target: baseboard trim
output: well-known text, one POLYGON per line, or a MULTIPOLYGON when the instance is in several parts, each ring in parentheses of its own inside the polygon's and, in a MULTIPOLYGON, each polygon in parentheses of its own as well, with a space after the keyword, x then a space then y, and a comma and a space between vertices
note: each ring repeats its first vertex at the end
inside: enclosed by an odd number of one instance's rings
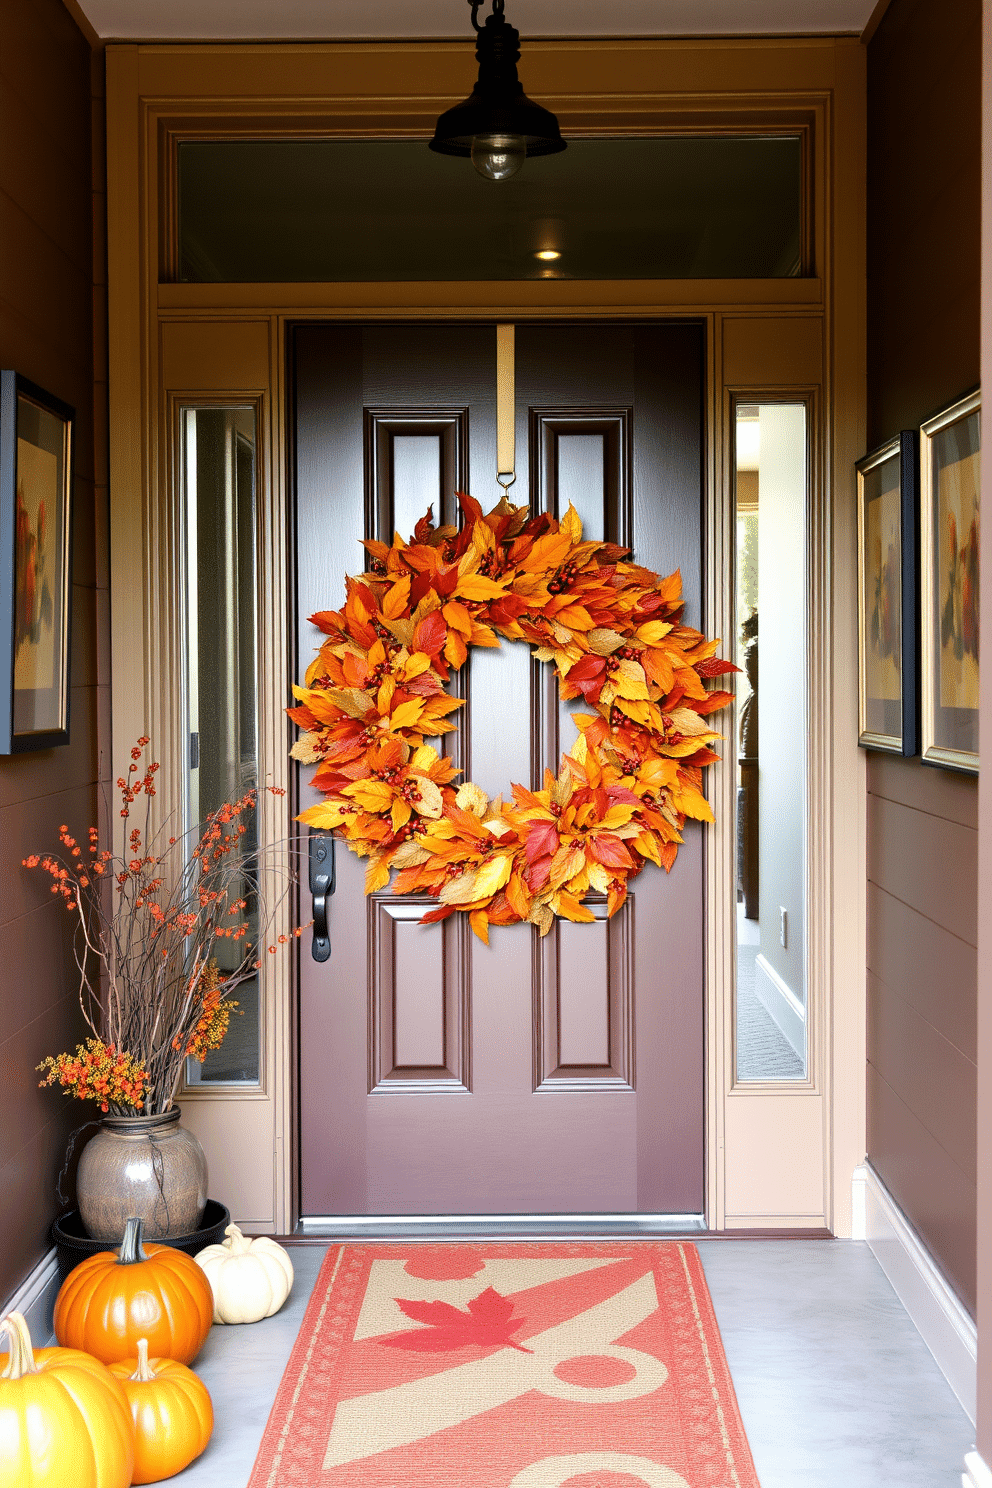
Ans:
POLYGON ((803 1004, 784 980, 760 952, 755 958, 755 995, 799 1058, 806 1060, 806 1018, 803 1004))
MULTIPOLYGON (((869 1246, 973 1424, 976 1417, 977 1385, 977 1327, 870 1163, 865 1165, 866 1237, 869 1246)), ((986 1483, 992 1488, 992 1477, 986 1483)))
POLYGON ((39 1346, 46 1345, 52 1333, 52 1315, 55 1301, 59 1288, 59 1276, 56 1250, 52 1248, 36 1265, 18 1288, 2 1307, 3 1315, 16 1310, 25 1317, 34 1343, 39 1346))
POLYGON ((852 1177, 851 1230, 851 1240, 867 1241, 867 1167, 862 1164, 855 1168, 852 1177))
POLYGON ((973 1450, 965 1455, 965 1471, 962 1476, 962 1488, 992 1488, 992 1472, 977 1451, 973 1450))

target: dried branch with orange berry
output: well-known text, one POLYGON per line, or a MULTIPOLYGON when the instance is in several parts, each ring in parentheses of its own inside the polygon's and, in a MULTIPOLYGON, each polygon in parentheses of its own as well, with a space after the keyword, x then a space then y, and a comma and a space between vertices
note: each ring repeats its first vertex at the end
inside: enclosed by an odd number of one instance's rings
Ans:
MULTIPOLYGON (((65 1094, 99 1101, 100 1109, 121 1115, 162 1113, 174 1102, 187 1057, 202 1060, 221 1044, 238 1004, 231 993, 259 970, 261 950, 279 909, 297 881, 292 844, 280 844, 280 852, 260 852, 252 843, 248 823, 258 801, 254 788, 214 811, 202 826, 168 836, 168 825, 153 830, 150 803, 156 792, 157 761, 141 762, 150 740, 143 736, 132 749, 129 770, 116 781, 127 844, 124 857, 101 845, 99 830, 91 826, 85 849, 63 824, 59 830, 61 853, 29 855, 22 865, 49 874, 52 890, 75 920, 74 944, 81 1009, 92 1036, 73 1053, 47 1057, 38 1067, 45 1075, 41 1085, 60 1085, 65 1094), (142 826, 127 826, 139 801, 144 805, 142 826), (217 959, 222 947, 227 965, 222 971, 217 959)), ((267 947, 273 954, 292 937, 282 932, 267 947)))

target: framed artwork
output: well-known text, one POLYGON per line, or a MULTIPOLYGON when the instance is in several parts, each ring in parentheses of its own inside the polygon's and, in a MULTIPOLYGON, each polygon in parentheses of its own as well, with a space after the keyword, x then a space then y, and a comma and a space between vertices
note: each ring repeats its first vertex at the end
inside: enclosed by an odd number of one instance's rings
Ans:
POLYGON ((69 738, 69 672, 71 591, 71 538, 74 410, 13 371, 0 371, 0 754, 12 754, 66 744, 69 738))
POLYGON ((919 663, 918 640, 919 553, 919 449, 916 431, 906 430, 857 463, 859 607, 859 745, 911 757, 919 749, 919 663))
POLYGON ((925 763, 977 773, 979 761, 979 636, 980 392, 976 390, 921 425, 921 538, 922 584, 921 635, 922 689, 922 756, 925 763))

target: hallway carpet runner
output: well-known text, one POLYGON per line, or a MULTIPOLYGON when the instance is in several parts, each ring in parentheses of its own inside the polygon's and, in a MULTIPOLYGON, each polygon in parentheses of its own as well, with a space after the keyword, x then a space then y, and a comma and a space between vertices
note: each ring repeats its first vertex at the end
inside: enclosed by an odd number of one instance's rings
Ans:
POLYGON ((691 1243, 332 1245, 323 1265, 267 1425, 248 1488, 588 1488, 759 1488, 698 1254, 691 1243))

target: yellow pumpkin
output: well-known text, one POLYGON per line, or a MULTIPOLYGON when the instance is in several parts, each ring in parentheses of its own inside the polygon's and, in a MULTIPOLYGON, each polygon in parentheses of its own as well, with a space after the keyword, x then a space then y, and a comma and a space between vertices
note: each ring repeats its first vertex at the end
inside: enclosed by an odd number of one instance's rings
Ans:
POLYGON ((81 1350, 60 1348, 33 1349, 24 1316, 14 1312, 0 1320, 0 1336, 6 1336, 9 1351, 0 1382, 0 1488, 121 1488, 129 1488, 134 1460, 133 1426, 124 1390, 101 1363, 81 1350))
POLYGON ((213 1428, 213 1411, 210 1395, 199 1377, 184 1365, 172 1359, 148 1359, 148 1339, 140 1338, 137 1343, 137 1357, 109 1365, 110 1372, 120 1382, 127 1397, 134 1428, 135 1446, 133 1484, 154 1483, 179 1473, 203 1452, 211 1437, 213 1428))
POLYGON ((106 1364, 135 1356, 138 1337, 145 1336, 155 1356, 190 1363, 199 1351, 210 1329, 214 1303, 208 1280, 192 1258, 175 1248, 149 1243, 146 1250, 141 1243, 141 1219, 129 1218, 119 1253, 107 1250, 87 1258, 69 1274, 56 1299, 53 1330, 61 1344, 86 1350, 106 1364))

